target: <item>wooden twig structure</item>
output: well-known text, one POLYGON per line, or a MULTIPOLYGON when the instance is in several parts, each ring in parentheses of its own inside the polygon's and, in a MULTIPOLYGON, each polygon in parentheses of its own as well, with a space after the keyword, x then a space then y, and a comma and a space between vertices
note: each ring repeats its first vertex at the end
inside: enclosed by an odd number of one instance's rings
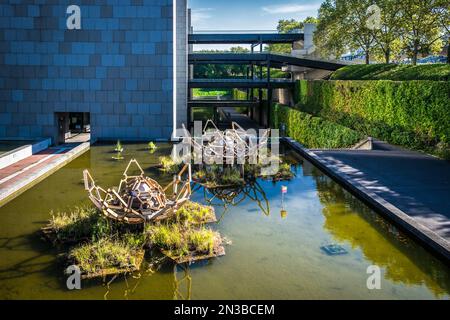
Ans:
MULTIPOLYGON (((263 134, 259 138, 254 134, 248 132, 235 122, 232 122, 231 129, 227 129, 223 131, 219 129, 212 120, 208 120, 205 124, 202 131, 201 143, 190 137, 191 146, 195 150, 203 151, 203 161, 208 164, 217 163, 217 160, 222 161, 222 163, 233 164, 237 162, 242 165, 244 162, 255 163, 258 155, 258 150, 267 147, 270 129, 265 130, 263 134)), ((187 131, 186 129, 183 124, 183 129, 187 131)))
POLYGON ((132 159, 124 171, 123 175, 118 188, 110 188, 106 190, 101 187, 96 185, 94 180, 87 169, 83 170, 83 175, 85 187, 93 204, 108 218, 132 224, 137 224, 147 222, 152 220, 158 216, 163 214, 167 216, 182 205, 186 201, 190 198, 191 192, 191 171, 190 164, 186 164, 174 178, 173 181, 163 188, 154 180, 144 175, 144 171, 136 160, 132 159), (128 175, 131 165, 135 165, 141 173, 138 175, 128 175), (172 187, 172 193, 169 197, 166 193, 172 187), (182 177, 187 173, 187 179, 183 180, 182 177))

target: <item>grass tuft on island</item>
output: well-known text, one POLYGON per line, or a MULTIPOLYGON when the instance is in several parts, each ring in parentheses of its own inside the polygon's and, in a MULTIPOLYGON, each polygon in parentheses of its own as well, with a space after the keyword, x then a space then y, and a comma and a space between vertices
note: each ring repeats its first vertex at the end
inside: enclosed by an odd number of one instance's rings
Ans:
POLYGON ((222 239, 219 233, 203 226, 199 227, 194 227, 190 226, 186 227, 178 224, 168 224, 151 225, 147 228, 150 244, 159 248, 162 253, 177 263, 191 262, 199 260, 207 259, 224 255, 225 251, 222 245, 222 239))
POLYGON ((175 217, 176 221, 185 224, 202 224, 216 222, 217 220, 215 215, 215 211, 213 207, 200 204, 189 200, 180 208, 175 212, 175 217))
POLYGON ((55 213, 51 212, 51 217, 48 224, 41 229, 43 236, 48 240, 54 243, 65 244, 72 244, 90 240, 97 229, 100 230, 106 223, 102 216, 98 214, 97 209, 89 206, 76 206, 74 209, 68 212, 59 212, 55 213))
POLYGON ((133 272, 139 270, 144 257, 145 252, 142 248, 142 243, 138 242, 131 242, 124 239, 135 239, 134 235, 127 235, 122 239, 115 239, 108 237, 101 238, 94 242, 86 243, 71 249, 68 255, 68 260, 80 268, 82 279, 87 279, 125 273, 133 272))
POLYGON ((174 213, 174 214, 146 227, 139 225, 130 225, 106 219, 96 208, 87 206, 76 207, 67 212, 52 213, 48 224, 41 229, 45 239, 49 240, 54 245, 61 244, 68 245, 68 253, 64 255, 67 259, 67 263, 76 265, 81 269, 83 279, 88 279, 132 272, 139 270, 144 259, 145 250, 153 245, 160 249, 165 255, 178 263, 202 259, 206 259, 225 254, 224 250, 221 246, 221 239, 218 233, 204 227, 204 224, 216 221, 215 208, 190 201, 188 201, 174 213))
POLYGON ((192 179, 207 188, 221 188, 228 187, 241 186, 245 184, 245 179, 241 175, 239 168, 235 167, 224 167, 217 165, 212 165, 208 166, 205 166, 195 172, 192 179))

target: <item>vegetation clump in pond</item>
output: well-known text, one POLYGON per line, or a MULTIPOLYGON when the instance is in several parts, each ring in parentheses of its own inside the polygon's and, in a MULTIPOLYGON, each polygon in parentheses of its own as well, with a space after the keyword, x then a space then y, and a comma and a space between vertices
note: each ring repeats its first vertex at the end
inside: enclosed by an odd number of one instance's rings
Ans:
POLYGON ((123 147, 120 141, 121 140, 117 140, 116 145, 114 151, 121 153, 119 152, 123 152, 123 147))
POLYGON ((161 172, 162 170, 163 172, 173 174, 178 172, 180 168, 180 164, 176 163, 170 156, 163 156, 159 158, 161 172))
POLYGON ((270 177, 274 181, 288 180, 292 179, 295 175, 294 172, 292 172, 290 164, 286 163, 280 163, 279 166, 279 168, 276 174, 270 177))
POLYGON ((202 205, 198 203, 190 201, 187 201, 184 205, 175 212, 175 220, 184 224, 201 224, 215 222, 216 220, 215 212, 213 207, 209 206, 202 205))
POLYGON ((147 231, 149 235, 149 240, 152 245, 160 248, 161 252, 173 260, 178 263, 188 262, 220 256, 226 254, 222 244, 222 239, 219 233, 203 226, 199 227, 187 226, 181 226, 177 224, 160 224, 158 225, 152 225, 148 227, 147 231))
POLYGON ((135 271, 139 269, 144 257, 144 251, 139 243, 122 240, 114 239, 110 237, 103 237, 94 242, 86 243, 71 249, 68 255, 69 261, 77 265, 80 269, 83 278, 90 278, 112 274, 117 274, 135 271))
POLYGON ((211 189, 215 188, 234 187, 240 187, 246 184, 250 181, 254 181, 257 177, 262 177, 266 179, 272 179, 273 181, 288 180, 292 179, 295 175, 291 170, 291 168, 289 164, 281 162, 280 158, 269 153, 263 159, 259 159, 257 164, 246 164, 242 166, 223 166, 215 165, 203 166, 194 172, 193 176, 193 180, 207 188, 211 189), (278 161, 279 165, 277 171, 268 170, 271 168, 270 164, 278 161))
POLYGON ((212 165, 208 166, 205 166, 196 171, 193 175, 193 179, 197 182, 203 185, 208 188, 226 187, 233 186, 239 186, 245 184, 245 180, 240 171, 238 167, 227 166, 223 167, 218 165, 212 165))
POLYGON ((44 236, 54 244, 58 243, 72 245, 66 256, 69 264, 76 264, 82 272, 82 278, 93 278, 116 274, 126 273, 139 270, 144 258, 145 248, 158 248, 164 254, 178 263, 209 258, 224 254, 220 234, 204 227, 204 224, 216 221, 214 209, 188 200, 169 217, 165 217, 164 221, 159 221, 155 224, 150 224, 145 228, 141 225, 130 225, 107 219, 94 207, 76 207, 67 213, 61 212, 52 215, 47 226, 42 229, 44 236))
POLYGON ((42 230, 44 237, 55 243, 76 243, 85 240, 89 240, 94 234, 96 229, 101 229, 106 222, 98 213, 94 207, 84 206, 78 206, 69 212, 63 212, 51 213, 51 217, 48 224, 42 230))
POLYGON ((151 141, 147 144, 147 148, 152 152, 154 152, 157 148, 156 144, 152 141, 151 141))

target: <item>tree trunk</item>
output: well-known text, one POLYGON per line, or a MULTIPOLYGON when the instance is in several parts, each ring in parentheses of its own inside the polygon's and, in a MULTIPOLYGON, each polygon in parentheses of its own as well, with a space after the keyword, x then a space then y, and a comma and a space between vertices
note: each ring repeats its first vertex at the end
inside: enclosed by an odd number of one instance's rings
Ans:
POLYGON ((413 66, 417 65, 418 52, 414 51, 413 54, 412 61, 412 65, 415 65, 413 66))
POLYGON ((365 54, 365 64, 369 64, 370 62, 370 58, 369 51, 366 51, 365 54))
POLYGON ((390 63, 390 49, 386 49, 385 54, 385 63, 388 64, 390 63))
POLYGON ((447 64, 450 64, 450 39, 449 37, 447 48, 447 64))
POLYGON ((415 65, 413 66, 417 65, 418 53, 418 46, 415 42, 413 50, 412 64, 415 65))

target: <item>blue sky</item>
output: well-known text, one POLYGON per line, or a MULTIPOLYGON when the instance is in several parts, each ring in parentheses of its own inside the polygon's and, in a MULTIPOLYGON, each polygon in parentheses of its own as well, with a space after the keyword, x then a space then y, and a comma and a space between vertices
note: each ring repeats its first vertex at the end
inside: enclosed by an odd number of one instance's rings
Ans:
POLYGON ((188 0, 188 5, 192 10, 192 19, 194 30, 275 30, 279 19, 289 19, 293 18, 299 20, 303 19, 308 16, 317 16, 317 11, 323 0, 299 0, 295 1, 285 0, 188 0))

